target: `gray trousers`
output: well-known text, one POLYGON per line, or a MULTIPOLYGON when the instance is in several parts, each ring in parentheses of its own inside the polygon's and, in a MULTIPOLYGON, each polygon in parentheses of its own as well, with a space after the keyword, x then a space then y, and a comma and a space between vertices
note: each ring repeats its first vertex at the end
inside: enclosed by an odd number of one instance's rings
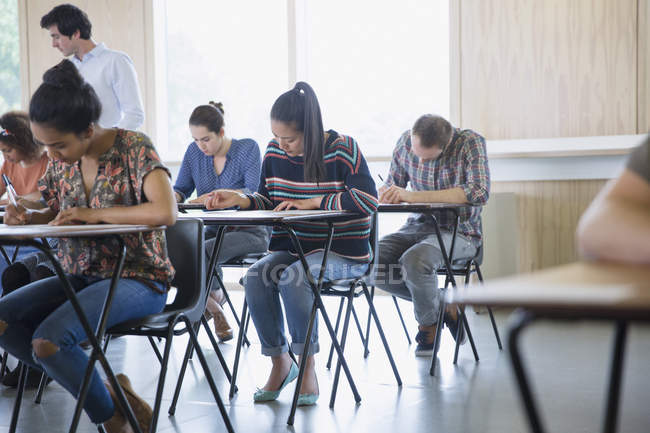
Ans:
MULTIPOLYGON (((228 261, 234 258, 248 254, 257 253, 263 253, 268 250, 270 235, 269 228, 262 226, 244 226, 232 231, 225 231, 217 260, 217 265, 228 261)), ((214 247, 216 232, 215 227, 209 227, 205 230, 206 242, 205 240, 206 267, 210 260, 210 256, 214 247)), ((220 289, 216 278, 213 278, 211 290, 216 290, 220 289)), ((216 265, 216 271, 222 276, 221 268, 216 265)))
MULTIPOLYGON (((404 299, 412 300, 416 321, 423 326, 431 326, 437 322, 440 291, 438 287, 437 270, 445 266, 433 224, 429 222, 422 222, 415 220, 409 220, 398 232, 390 234, 382 238, 379 243, 379 255, 377 271, 375 277, 375 286, 387 292, 404 299)), ((477 249, 467 237, 458 234, 454 249, 454 259, 473 257, 476 253, 477 249)), ((448 254, 453 236, 453 231, 441 229, 441 235, 448 254)))

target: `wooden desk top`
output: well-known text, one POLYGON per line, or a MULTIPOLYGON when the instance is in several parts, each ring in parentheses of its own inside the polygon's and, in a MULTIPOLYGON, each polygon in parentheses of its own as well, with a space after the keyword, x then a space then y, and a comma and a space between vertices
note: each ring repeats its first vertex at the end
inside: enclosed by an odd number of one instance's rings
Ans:
POLYGON ((528 274, 489 281, 483 286, 473 285, 467 288, 461 287, 456 292, 448 291, 447 300, 454 303, 512 307, 522 307, 532 310, 545 311, 588 312, 608 314, 627 313, 644 318, 650 319, 650 266, 631 265, 596 262, 579 262, 528 274))
POLYGON ((379 203, 377 210, 379 212, 426 212, 434 210, 448 210, 472 207, 475 205, 467 204, 445 203, 409 203, 387 204, 379 203))
POLYGON ((186 213, 179 213, 177 218, 201 218, 206 224, 233 225, 253 225, 276 224, 301 221, 333 221, 347 219, 358 214, 346 211, 314 210, 294 210, 282 211, 260 210, 243 211, 223 210, 217 210, 215 211, 194 211, 186 213))
POLYGON ((82 237, 101 236, 117 234, 124 234, 144 232, 159 229, 164 229, 164 226, 133 225, 119 224, 72 225, 59 226, 41 225, 33 225, 11 226, 0 223, 0 239, 27 239, 47 237, 50 238, 73 237, 82 237))

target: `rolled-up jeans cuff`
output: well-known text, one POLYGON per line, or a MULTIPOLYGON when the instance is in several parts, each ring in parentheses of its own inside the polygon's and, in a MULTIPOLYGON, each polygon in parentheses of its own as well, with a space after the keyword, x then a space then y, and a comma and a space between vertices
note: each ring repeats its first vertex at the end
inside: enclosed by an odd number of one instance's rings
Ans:
MULTIPOLYGON (((291 343, 291 348, 293 353, 297 355, 303 355, 305 343, 291 343)), ((320 346, 318 342, 312 342, 309 346, 309 352, 306 356, 311 356, 320 351, 320 346)))
POLYGON ((289 348, 287 343, 284 343, 284 344, 280 346, 270 347, 266 347, 262 346, 262 350, 261 351, 263 355, 272 357, 274 356, 278 356, 286 352, 288 352, 289 348))

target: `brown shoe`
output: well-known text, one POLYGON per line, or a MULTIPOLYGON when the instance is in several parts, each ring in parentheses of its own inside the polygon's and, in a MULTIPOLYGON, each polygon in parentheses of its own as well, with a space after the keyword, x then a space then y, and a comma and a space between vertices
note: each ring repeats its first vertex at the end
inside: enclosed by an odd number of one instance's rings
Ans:
MULTIPOLYGON (((144 432, 148 432, 150 427, 151 422, 153 415, 153 411, 149 404, 138 395, 133 389, 129 378, 123 374, 117 374, 116 377, 118 382, 122 388, 129 404, 135 416, 140 428, 144 432)), ((108 390, 115 403, 117 409, 119 406, 115 393, 109 383, 106 383, 108 390)), ((122 413, 122 415, 128 426, 126 418, 122 413)))
POLYGON ((217 289, 219 290, 211 290, 209 294, 211 298, 215 300, 219 305, 223 306, 226 302, 226 298, 224 293, 222 289, 217 289))
POLYGON ((430 356, 433 354, 434 344, 433 345, 436 332, 436 325, 427 326, 419 325, 418 328, 418 332, 414 340, 418 343, 415 352, 415 356, 430 356))
POLYGON ((207 301, 206 308, 206 317, 212 317, 214 320, 214 329, 219 341, 224 342, 233 339, 233 331, 228 323, 221 305, 217 302, 213 296, 210 296, 207 301))
POLYGON ((220 342, 224 342, 233 339, 233 331, 228 322, 225 316, 225 314, 222 308, 219 304, 216 304, 217 308, 215 314, 213 315, 214 327, 215 332, 220 342))

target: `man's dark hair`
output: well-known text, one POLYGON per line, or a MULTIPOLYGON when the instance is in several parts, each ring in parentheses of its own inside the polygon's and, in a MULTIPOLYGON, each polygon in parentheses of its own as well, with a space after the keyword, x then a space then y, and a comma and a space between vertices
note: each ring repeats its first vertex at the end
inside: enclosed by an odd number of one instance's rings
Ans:
POLYGON ((441 116, 429 114, 425 114, 418 118, 411 129, 411 134, 419 136, 421 145, 426 148, 439 147, 442 149, 450 142, 453 131, 451 124, 441 116))
POLYGON ((87 14, 77 7, 70 4, 63 4, 53 8, 52 10, 41 18, 40 25, 42 28, 47 29, 55 24, 60 32, 63 36, 71 37, 78 29, 80 33, 80 38, 86 40, 90 39, 92 26, 87 14))

